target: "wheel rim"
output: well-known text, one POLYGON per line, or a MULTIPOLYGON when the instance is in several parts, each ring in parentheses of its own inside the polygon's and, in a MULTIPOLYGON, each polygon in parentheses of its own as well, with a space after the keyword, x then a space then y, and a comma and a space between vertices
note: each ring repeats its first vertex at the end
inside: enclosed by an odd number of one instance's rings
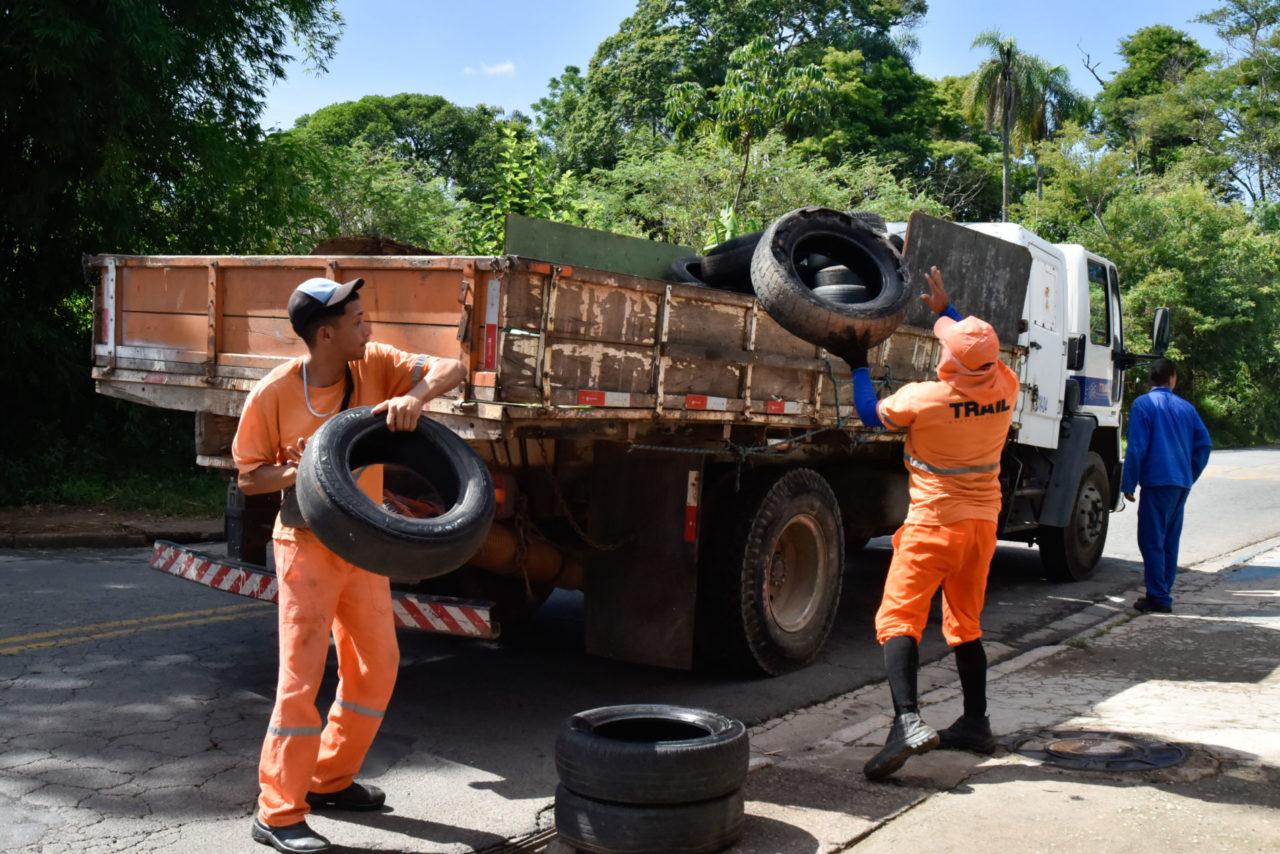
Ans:
POLYGON ((827 541, 819 521, 813 515, 801 514, 789 521, 779 535, 765 576, 764 603, 770 618, 777 627, 786 632, 799 632, 809 626, 819 609, 826 580, 827 541))
POLYGON ((1076 534, 1078 542, 1087 550, 1093 549, 1103 535, 1108 513, 1101 491, 1093 482, 1087 482, 1081 489, 1076 508, 1076 534))

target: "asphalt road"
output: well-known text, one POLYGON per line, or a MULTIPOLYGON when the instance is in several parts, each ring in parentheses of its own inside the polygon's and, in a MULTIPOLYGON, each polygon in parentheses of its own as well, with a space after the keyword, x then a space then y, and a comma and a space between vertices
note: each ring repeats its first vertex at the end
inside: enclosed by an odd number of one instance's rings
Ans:
MULTIPOLYGON (((148 570, 145 551, 0 552, 0 851, 249 851, 248 825, 256 790, 255 764, 274 693, 276 639, 274 609, 148 570)), ((581 604, 574 595, 557 594, 520 645, 488 644, 403 632, 399 685, 364 774, 389 790, 391 811, 348 821, 317 817, 313 824, 349 850, 440 851, 482 850, 547 825, 555 775, 551 754, 557 725, 575 710, 612 703, 658 701, 713 708, 754 724, 880 679, 882 668, 870 625, 889 557, 888 540, 876 540, 850 564, 839 621, 820 661, 801 672, 776 679, 750 679, 719 673, 679 673, 592 659, 581 652, 581 604)), ((1034 548, 1002 546, 993 565, 985 622, 987 639, 1019 648, 1029 633, 1094 602, 1126 608, 1142 579, 1132 509, 1114 515, 1105 558, 1093 580, 1058 585, 1043 580, 1034 548)), ((1280 449, 1217 452, 1188 505, 1182 565, 1190 565, 1280 535, 1280 449)), ((945 651, 934 627, 927 634, 924 658, 937 658, 945 651)), ((331 672, 320 702, 326 708, 335 681, 331 672)))

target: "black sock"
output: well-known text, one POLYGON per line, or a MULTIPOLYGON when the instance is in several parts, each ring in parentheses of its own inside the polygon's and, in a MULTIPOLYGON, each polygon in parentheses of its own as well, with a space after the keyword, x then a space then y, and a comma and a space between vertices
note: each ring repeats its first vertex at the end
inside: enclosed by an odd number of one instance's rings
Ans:
POLYGON ((886 670, 896 716, 908 712, 918 712, 917 685, 917 674, 919 662, 918 645, 911 636, 899 636, 887 640, 883 646, 886 670))
POLYGON ((987 660, 984 648, 980 639, 956 645, 953 649, 963 694, 964 714, 969 717, 985 717, 987 713, 986 684, 987 660))

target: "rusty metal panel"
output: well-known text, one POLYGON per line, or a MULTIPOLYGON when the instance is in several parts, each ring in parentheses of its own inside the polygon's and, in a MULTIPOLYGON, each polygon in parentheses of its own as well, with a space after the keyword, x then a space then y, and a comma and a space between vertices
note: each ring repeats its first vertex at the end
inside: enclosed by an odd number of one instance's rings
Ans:
POLYGON ((548 379, 550 388, 585 389, 599 389, 630 392, 651 392, 653 358, 651 349, 622 345, 569 341, 553 341, 547 345, 548 379))
POLYGON ((589 653, 634 663, 685 669, 692 667, 697 589, 697 507, 700 502, 701 458, 696 456, 637 452, 627 453, 625 446, 599 442, 595 447, 589 523, 593 536, 605 543, 625 541, 626 547, 590 558, 585 579, 586 611, 586 648, 589 653))
POLYGON ((651 345, 655 342, 660 294, 591 283, 562 277, 557 284, 556 298, 551 317, 551 324, 557 334, 615 343, 651 345))
POLYGON ((746 346, 749 309, 739 305, 718 303, 701 299, 688 299, 673 295, 666 339, 671 343, 700 344, 710 347, 740 349, 746 346))
POLYGON ((664 370, 664 392, 669 395, 695 393, 728 397, 738 397, 744 368, 736 364, 713 360, 692 360, 671 358, 664 370))
MULTIPOLYGON (((924 276, 932 265, 942 269, 948 294, 961 313, 981 317, 994 327, 1001 341, 1010 344, 1017 341, 1032 261, 1030 253, 1026 247, 930 216, 918 211, 910 217, 903 262, 910 288, 926 289, 924 276)), ((931 329, 937 317, 921 300, 912 300, 904 322, 925 329, 931 329)))

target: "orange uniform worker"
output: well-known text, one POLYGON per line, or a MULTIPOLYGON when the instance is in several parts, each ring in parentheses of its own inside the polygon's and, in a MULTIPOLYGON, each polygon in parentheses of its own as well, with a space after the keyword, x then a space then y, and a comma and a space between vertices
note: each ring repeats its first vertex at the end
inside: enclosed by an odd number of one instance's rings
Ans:
POLYGON ((935 381, 908 384, 877 404, 862 350, 861 365, 854 365, 855 404, 864 423, 906 433, 903 460, 909 474, 910 511, 893 539, 894 552, 876 622, 877 638, 882 645, 896 715, 884 748, 865 765, 864 772, 869 779, 881 779, 899 769, 909 757, 939 746, 991 753, 995 745, 986 711, 986 657, 982 646, 980 619, 990 561, 996 548, 996 535, 1002 497, 998 478, 1002 453, 1010 427, 1019 387, 1017 375, 999 360, 999 341, 991 325, 975 317, 962 318, 947 299, 940 270, 934 266, 927 277, 930 292, 922 297, 939 316, 933 330, 943 345, 935 381), (954 651, 964 697, 964 715, 939 734, 920 719, 917 698, 918 647, 937 588, 943 591, 943 636, 954 651))
MULTIPOLYGON (((309 353, 277 367, 259 381, 246 401, 232 448, 241 490, 248 495, 286 490, 286 499, 273 531, 273 545, 279 593, 279 667, 276 699, 259 764, 260 795, 251 838, 283 852, 327 852, 330 842, 310 829, 304 818, 311 808, 368 810, 382 807, 384 792, 354 780, 377 731, 392 692, 399 662, 388 579, 354 566, 328 550, 307 528, 289 499, 305 442, 329 417, 350 406, 377 405, 392 430, 415 430, 425 402, 456 386, 466 375, 459 361, 405 353, 389 346, 370 342, 371 331, 358 296, 363 279, 343 283, 315 277, 297 286, 287 305, 291 326, 306 345, 309 353), (315 701, 324 672, 331 632, 337 650, 339 683, 335 700, 323 725, 315 701)), ((360 486, 374 501, 382 500, 382 470, 372 465, 361 472, 360 486)))

